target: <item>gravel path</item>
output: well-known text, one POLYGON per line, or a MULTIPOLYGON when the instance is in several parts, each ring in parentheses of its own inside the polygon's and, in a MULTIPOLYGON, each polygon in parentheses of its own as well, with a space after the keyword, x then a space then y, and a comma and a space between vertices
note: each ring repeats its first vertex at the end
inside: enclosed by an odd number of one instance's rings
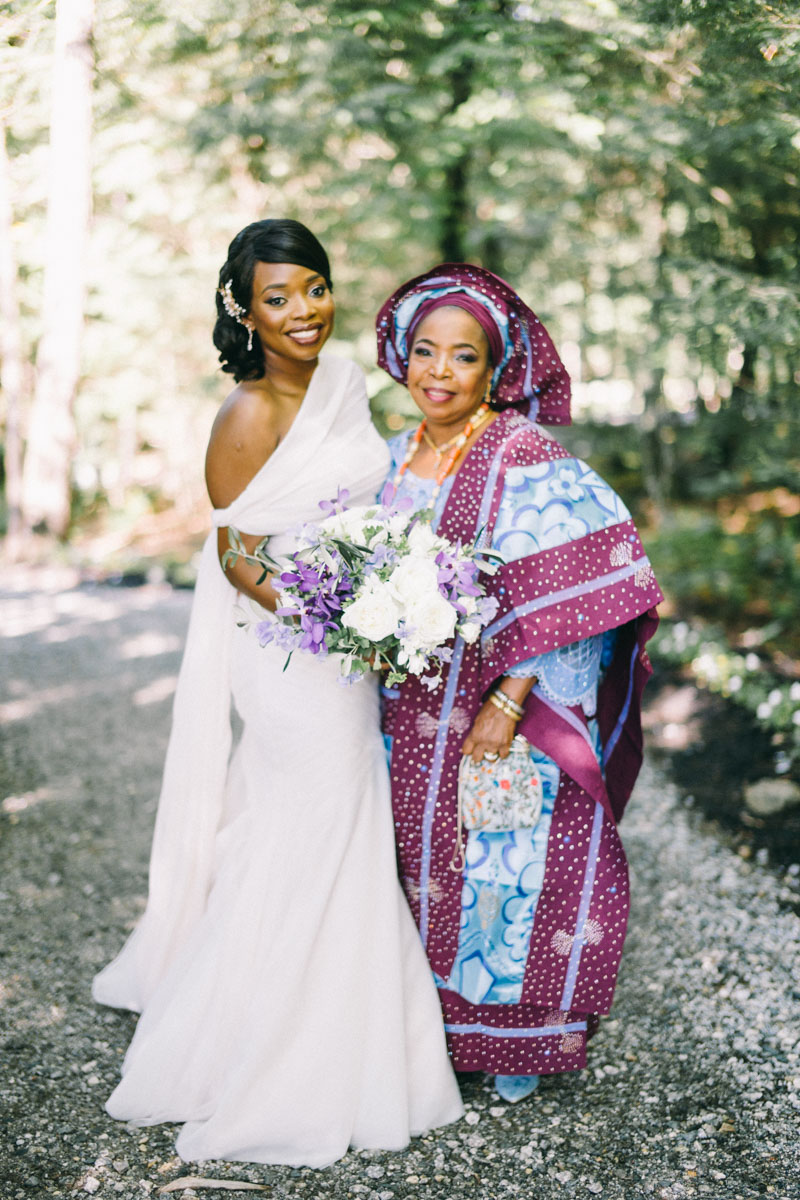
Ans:
MULTIPOLYGON (((152 585, 130 590, 78 585, 69 575, 11 572, 0 592, 0 629, 5 637, 0 675, 0 775, 2 858, 0 865, 0 1200, 94 1194, 138 1200, 183 1175, 262 1183, 269 1197, 358 1197, 369 1200, 603 1197, 610 1200, 800 1196, 800 929, 797 867, 781 878, 737 856, 721 836, 683 807, 669 782, 652 767, 644 772, 623 828, 633 873, 634 908, 615 1009, 592 1044, 587 1072, 546 1080, 533 1098, 511 1109, 501 1104, 480 1075, 463 1079, 467 1117, 438 1136, 417 1140, 406 1153, 353 1153, 323 1172, 227 1163, 183 1164, 174 1156, 172 1126, 139 1130, 112 1122, 103 1110, 136 1018, 96 1007, 89 997, 90 978, 117 949, 142 906, 150 832, 169 723, 171 697, 191 596, 152 585)), ((199 1188, 172 1194, 201 1197, 237 1194, 199 1188)))

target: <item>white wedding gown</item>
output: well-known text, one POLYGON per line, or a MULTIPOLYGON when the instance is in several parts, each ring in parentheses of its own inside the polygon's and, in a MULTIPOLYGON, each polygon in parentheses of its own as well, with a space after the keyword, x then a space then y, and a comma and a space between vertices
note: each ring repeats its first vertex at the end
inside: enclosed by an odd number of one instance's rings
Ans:
MULTIPOLYGON (((341 1157, 349 1147, 400 1149, 416 1134, 459 1118, 463 1108, 447 1055, 438 997, 417 931, 397 879, 388 775, 379 728, 376 678, 345 688, 338 681, 338 661, 296 652, 284 672, 285 653, 235 626, 235 594, 218 565, 214 532, 206 543, 179 683, 152 853, 148 909, 121 953, 94 981, 97 1001, 142 1012, 123 1066, 123 1079, 106 1104, 111 1116, 140 1123, 185 1122, 176 1145, 181 1158, 192 1161, 219 1158, 321 1167, 341 1157), (244 727, 229 764, 231 693, 244 727)), ((214 513, 214 523, 270 536, 273 554, 291 550, 296 523, 319 517, 318 501, 349 487, 351 504, 372 499, 388 467, 388 452, 369 421, 363 376, 353 363, 323 356, 290 433, 232 506, 214 513)))

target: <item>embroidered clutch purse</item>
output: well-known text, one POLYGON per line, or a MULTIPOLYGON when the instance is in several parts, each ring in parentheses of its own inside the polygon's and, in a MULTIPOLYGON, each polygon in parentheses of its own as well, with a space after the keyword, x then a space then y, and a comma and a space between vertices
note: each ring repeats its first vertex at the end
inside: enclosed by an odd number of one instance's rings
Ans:
POLYGON ((458 802, 458 837, 450 868, 455 871, 463 870, 465 853, 462 841, 462 829, 496 832, 535 827, 540 818, 543 802, 543 783, 541 774, 531 755, 531 745, 519 734, 513 740, 508 758, 473 763, 470 756, 463 756, 459 771, 458 802))
POLYGON ((514 738, 508 758, 474 763, 468 755, 463 757, 459 773, 459 801, 463 828, 490 831, 503 831, 521 828, 533 828, 539 820, 543 799, 543 787, 541 775, 530 754, 530 746, 526 739, 518 735, 514 738))

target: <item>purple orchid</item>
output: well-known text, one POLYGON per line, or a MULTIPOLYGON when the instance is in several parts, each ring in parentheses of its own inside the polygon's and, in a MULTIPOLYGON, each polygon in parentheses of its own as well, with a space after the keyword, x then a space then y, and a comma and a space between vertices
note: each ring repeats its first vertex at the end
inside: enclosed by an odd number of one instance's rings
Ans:
POLYGON ((390 480, 385 484, 380 496, 379 502, 383 511, 382 514, 385 517, 400 513, 408 512, 413 506, 413 499, 409 496, 405 496, 397 499, 397 486, 390 480))
POLYGON ((318 569, 306 563, 299 556, 295 555, 291 557, 294 564, 294 570, 283 572, 279 578, 284 587, 294 589, 303 594, 313 592, 320 584, 321 574, 318 569))
POLYGON ((342 512, 347 507, 346 503, 349 498, 350 494, 348 489, 339 487, 334 500, 326 500, 320 501, 318 506, 322 511, 326 518, 342 512))
POLYGON ((336 628, 332 622, 325 622, 317 621, 310 615, 305 613, 301 616, 300 623, 302 634, 299 643, 299 648, 310 652, 315 655, 319 654, 323 656, 328 653, 328 648, 324 641, 326 628, 336 628))
POLYGON ((298 632, 296 628, 277 621, 267 619, 258 623, 255 627, 256 637, 261 647, 273 644, 279 648, 290 653, 298 647, 298 632))

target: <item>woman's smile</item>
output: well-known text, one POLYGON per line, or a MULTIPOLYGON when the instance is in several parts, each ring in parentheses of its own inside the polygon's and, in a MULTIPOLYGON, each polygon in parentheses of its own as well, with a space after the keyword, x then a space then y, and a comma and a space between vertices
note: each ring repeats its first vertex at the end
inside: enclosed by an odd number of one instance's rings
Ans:
POLYGON ((322 322, 319 322, 287 331, 287 335, 298 344, 304 346, 313 345, 320 341, 323 328, 322 322))
POLYGON ((422 389, 429 401, 434 404, 440 404, 447 403, 453 396, 456 392, 433 386, 422 389))

